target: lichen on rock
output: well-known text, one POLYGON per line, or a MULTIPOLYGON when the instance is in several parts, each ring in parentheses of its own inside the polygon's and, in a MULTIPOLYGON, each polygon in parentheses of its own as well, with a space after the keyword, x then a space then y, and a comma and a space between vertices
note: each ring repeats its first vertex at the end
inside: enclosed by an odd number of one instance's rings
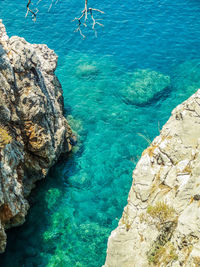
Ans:
POLYGON ((30 192, 36 181, 46 176, 50 167, 55 163, 61 154, 71 151, 75 138, 63 114, 63 99, 61 86, 57 78, 54 73, 57 65, 57 55, 45 45, 30 44, 22 38, 14 36, 10 38, 7 36, 5 28, 0 19, 0 168, 0 252, 5 251, 6 241, 6 236, 5 229, 22 224, 24 222, 27 211, 29 207, 26 197, 30 192))

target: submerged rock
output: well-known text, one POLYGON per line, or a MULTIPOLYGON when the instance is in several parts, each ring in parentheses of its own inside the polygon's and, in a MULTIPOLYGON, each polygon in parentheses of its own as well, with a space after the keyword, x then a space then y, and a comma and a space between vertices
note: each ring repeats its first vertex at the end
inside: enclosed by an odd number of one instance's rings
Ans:
POLYGON ((24 221, 29 206, 26 197, 30 192, 36 181, 46 176, 50 167, 56 162, 61 153, 65 153, 71 150, 74 137, 70 128, 66 120, 63 115, 63 99, 61 86, 57 78, 54 73, 57 65, 57 55, 45 45, 37 45, 26 42, 23 38, 15 37, 8 38, 5 28, 0 19, 0 252, 4 251, 6 244, 6 238, 5 229, 22 224, 24 221))
POLYGON ((128 199, 128 203, 119 222, 118 226, 111 234, 108 241, 107 256, 104 267, 119 267, 174 266, 183 266, 188 267, 195 266, 199 266, 200 262, 200 171, 199 162, 200 164, 200 89, 194 95, 173 110, 172 115, 161 131, 160 136, 156 137, 150 146, 143 153, 133 173, 133 182, 128 199))
POLYGON ((84 78, 92 78, 94 75, 94 77, 98 75, 99 70, 98 69, 95 65, 91 64, 84 63, 80 63, 77 68, 76 73, 77 76, 82 78, 86 77, 84 78))
POLYGON ((146 104, 152 100, 157 94, 161 92, 165 89, 170 85, 170 77, 149 69, 139 69, 134 72, 128 75, 125 79, 121 92, 123 96, 126 100, 132 104, 137 105, 142 105, 146 104))
POLYGON ((67 56, 62 58, 61 60, 61 64, 65 70, 65 74, 70 77, 69 78, 69 79, 73 77, 73 82, 72 80, 73 84, 75 79, 77 84, 78 83, 83 85, 83 78, 84 80, 88 86, 87 82, 89 82, 89 84, 95 86, 97 82, 98 83, 105 83, 104 80, 109 81, 110 77, 114 76, 114 78, 118 77, 121 70, 120 67, 115 64, 111 58, 105 56, 100 58, 93 54, 87 54, 74 52, 70 52, 67 56))

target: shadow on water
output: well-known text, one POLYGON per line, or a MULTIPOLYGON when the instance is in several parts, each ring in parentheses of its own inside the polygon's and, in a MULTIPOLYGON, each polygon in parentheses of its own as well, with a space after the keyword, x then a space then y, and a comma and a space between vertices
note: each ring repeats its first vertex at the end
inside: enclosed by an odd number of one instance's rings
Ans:
MULTIPOLYGON (((21 226, 20 226, 7 230, 7 245, 6 252, 0 256, 0 266, 17 267, 30 267, 47 266, 49 260, 41 254, 45 247, 47 253, 54 253, 55 247, 53 246, 49 246, 45 243, 43 235, 48 228, 50 223, 49 219, 51 215, 55 210, 59 200, 63 195, 66 190, 67 185, 65 180, 60 178, 63 167, 66 161, 71 162, 73 161, 73 155, 71 152, 69 155, 65 155, 65 157, 60 157, 56 165, 52 168, 50 170, 46 178, 36 182, 35 187, 28 198, 31 207, 28 212, 25 223, 21 226)), ((56 238, 59 243, 59 236, 53 238, 56 238)), ((75 171, 75 166, 73 166, 73 170, 75 171)))
POLYGON ((126 98, 120 95, 118 95, 119 99, 120 97, 121 99, 125 104, 130 105, 134 105, 140 107, 154 106, 158 103, 167 99, 170 95, 172 91, 172 88, 173 87, 169 86, 167 87, 163 90, 162 91, 157 93, 153 98, 148 101, 147 101, 143 104, 134 104, 126 98))

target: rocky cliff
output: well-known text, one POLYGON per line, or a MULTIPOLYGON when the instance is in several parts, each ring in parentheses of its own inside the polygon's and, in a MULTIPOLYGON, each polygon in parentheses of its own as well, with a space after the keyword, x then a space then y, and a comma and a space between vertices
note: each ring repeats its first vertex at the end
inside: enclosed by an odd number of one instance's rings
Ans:
POLYGON ((54 73, 57 63, 57 55, 45 45, 37 45, 26 42, 23 38, 15 37, 8 38, 5 28, 0 19, 0 252, 5 251, 6 241, 6 236, 5 229, 18 225, 23 223, 29 206, 26 198, 36 181, 46 176, 49 169, 56 161, 61 154, 70 151, 74 142, 74 137, 68 124, 63 115, 63 99, 61 86, 57 78, 54 73))
POLYGON ((108 241, 107 257, 105 267, 135 267, 158 266, 182 266, 195 267, 200 266, 200 89, 193 96, 173 110, 172 115, 161 131, 160 136, 156 137, 152 143, 143 153, 133 173, 133 181, 131 189, 129 193, 128 202, 118 226, 111 234, 108 241))

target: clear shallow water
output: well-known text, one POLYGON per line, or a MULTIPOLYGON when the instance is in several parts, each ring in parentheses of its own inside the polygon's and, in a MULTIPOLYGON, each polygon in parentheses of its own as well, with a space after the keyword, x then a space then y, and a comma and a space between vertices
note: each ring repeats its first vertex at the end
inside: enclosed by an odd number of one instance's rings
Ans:
POLYGON ((105 11, 104 20, 105 28, 98 30, 98 38, 91 32, 87 31, 87 38, 83 41, 79 35, 73 32, 73 24, 69 21, 81 11, 80 5, 81 1, 69 1, 61 0, 47 13, 49 1, 41 3, 37 23, 33 24, 31 20, 24 19, 25 10, 23 1, 0 0, 0 16, 6 25, 9 35, 21 35, 30 42, 45 43, 59 55, 57 74, 62 84, 64 92, 66 115, 73 128, 77 133, 79 142, 73 153, 67 159, 63 159, 51 170, 47 179, 38 183, 37 188, 30 197, 31 208, 27 217, 27 221, 23 226, 9 231, 8 236, 8 247, 5 254, 0 257, 0 267, 20 266, 100 267, 105 261, 107 239, 111 231, 116 227, 125 205, 132 180, 131 175, 138 158, 143 150, 148 144, 138 133, 142 134, 151 140, 159 134, 159 130, 169 117, 171 110, 194 92, 200 85, 199 49, 200 45, 200 5, 199 1, 179 0, 172 1, 168 0, 161 1, 157 0, 128 0, 122 4, 117 1, 94 1, 92 5, 105 11), (161 93, 150 99, 146 104, 138 106, 134 105, 125 99, 122 92, 125 85, 133 84, 133 72, 137 69, 153 70, 170 77, 172 83, 161 93))

